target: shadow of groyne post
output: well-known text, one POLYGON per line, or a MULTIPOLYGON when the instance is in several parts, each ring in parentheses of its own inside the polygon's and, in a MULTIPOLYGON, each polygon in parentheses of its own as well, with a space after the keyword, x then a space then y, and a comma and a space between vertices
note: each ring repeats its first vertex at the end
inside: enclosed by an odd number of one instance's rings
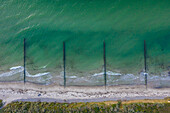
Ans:
POLYGON ((104 80, 105 90, 106 88, 107 83, 106 72, 106 45, 104 40, 103 45, 103 54, 104 66, 104 80))
POLYGON ((144 39, 144 70, 145 74, 144 72, 145 78, 145 84, 147 90, 147 54, 146 45, 146 41, 144 39))
POLYGON ((23 59, 24 67, 23 73, 24 75, 24 85, 26 81, 26 39, 24 37, 23 46, 24 44, 23 49, 23 55, 24 59, 23 57, 24 61, 23 59))
POLYGON ((66 65, 65 67, 66 63, 66 59, 65 46, 65 42, 63 42, 63 67, 64 71, 63 69, 64 73, 64 89, 66 86, 66 74, 65 69, 66 65))

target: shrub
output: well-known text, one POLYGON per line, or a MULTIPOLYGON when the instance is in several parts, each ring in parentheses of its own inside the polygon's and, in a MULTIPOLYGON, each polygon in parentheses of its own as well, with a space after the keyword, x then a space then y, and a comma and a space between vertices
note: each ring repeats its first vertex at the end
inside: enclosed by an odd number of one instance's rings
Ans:
POLYGON ((3 102, 4 101, 0 100, 0 108, 3 106, 3 102))
POLYGON ((2 111, 5 113, 11 112, 11 113, 15 112, 13 113, 32 113, 36 112, 51 113, 73 113, 111 113, 120 112, 118 113, 140 112, 145 112, 149 113, 151 112, 155 113, 164 112, 170 110, 170 103, 159 104, 157 103, 140 103, 124 104, 122 105, 121 101, 116 104, 113 104, 107 105, 103 103, 64 103, 56 103, 38 102, 13 102, 4 107, 2 111))

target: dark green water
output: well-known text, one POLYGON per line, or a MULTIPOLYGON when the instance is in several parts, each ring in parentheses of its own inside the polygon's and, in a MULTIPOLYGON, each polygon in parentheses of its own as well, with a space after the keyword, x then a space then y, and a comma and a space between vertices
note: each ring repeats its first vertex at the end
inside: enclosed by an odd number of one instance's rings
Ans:
POLYGON ((87 75, 103 71, 103 41, 106 40, 107 69, 110 71, 122 73, 131 73, 136 75, 144 69, 143 52, 143 41, 146 40, 147 46, 147 61, 149 72, 153 74, 159 75, 164 72, 168 74, 170 63, 170 11, 170 0, 92 0, 18 0, 0 0, 0 72, 6 72, 11 67, 23 65, 23 38, 26 38, 27 42, 27 71, 32 74, 44 72, 50 72, 59 75, 63 69, 62 66, 62 44, 64 40, 66 43, 66 62, 68 75, 86 76, 87 75), (47 68, 42 68, 44 66, 47 68))

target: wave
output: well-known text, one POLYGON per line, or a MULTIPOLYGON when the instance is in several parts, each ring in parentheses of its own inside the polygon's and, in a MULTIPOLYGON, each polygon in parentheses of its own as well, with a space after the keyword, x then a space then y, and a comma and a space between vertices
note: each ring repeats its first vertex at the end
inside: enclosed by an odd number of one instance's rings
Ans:
POLYGON ((16 67, 11 67, 10 70, 22 69, 21 68, 23 67, 21 66, 14 66, 16 67))
POLYGON ((0 74, 0 77, 5 77, 12 76, 19 73, 23 72, 23 67, 21 66, 14 66, 16 67, 11 67, 9 72, 7 72, 0 74))
MULTIPOLYGON (((13 75, 21 73, 22 74, 22 73, 24 69, 22 66, 14 66, 16 67, 11 67, 9 72, 7 72, 0 74, 0 77, 4 77, 13 76, 13 75)), ((51 76, 50 73, 51 72, 40 73, 33 75, 32 75, 28 73, 30 72, 26 71, 26 77, 36 78, 37 77, 48 76, 46 75, 51 76)), ((22 75, 21 75, 21 76, 22 76, 22 75)))
POLYGON ((71 78, 74 79, 78 77, 76 76, 69 76, 66 78, 71 78))
MULTIPOLYGON (((111 71, 107 71, 106 74, 109 75, 115 75, 119 76, 123 74, 113 72, 111 71)), ((102 73, 96 73, 93 75, 91 76, 99 76, 104 75, 104 72, 100 72, 102 73)))
POLYGON ((50 72, 46 72, 44 73, 39 73, 34 75, 30 75, 28 72, 26 75, 28 77, 34 77, 32 78, 38 77, 45 76, 50 74, 50 72))
MULTIPOLYGON (((110 71, 108 71, 106 72, 107 76, 107 81, 109 85, 122 84, 133 84, 144 83, 145 79, 145 76, 143 72, 139 75, 129 74, 118 73, 110 71)), ((67 80, 67 84, 78 85, 84 84, 88 85, 93 84, 100 84, 100 85, 104 82, 103 78, 104 76, 104 72, 99 72, 101 73, 97 73, 87 76, 79 77, 81 76, 66 76, 67 80)), ((63 71, 62 73, 61 71, 59 76, 52 76, 50 72, 38 73, 33 75, 26 71, 26 76, 28 81, 40 82, 41 83, 46 83, 50 84, 52 82, 58 82, 62 84, 64 82, 60 80, 64 79, 63 78, 63 71), (56 78, 59 77, 61 78, 56 78), (55 79, 54 81, 52 80, 55 79)), ((148 73, 147 79, 148 77, 148 82, 154 82, 156 83, 154 84, 159 84, 159 83, 163 84, 170 85, 168 81, 170 81, 170 76, 165 76, 153 75, 149 75, 148 73), (158 82, 155 82, 156 80, 158 82)), ((21 74, 20 77, 23 77, 23 72, 24 68, 21 66, 14 66, 16 67, 11 67, 9 72, 7 72, 0 74, 0 77, 5 77, 14 76, 17 74, 21 74)))
MULTIPOLYGON (((159 80, 166 81, 170 81, 170 76, 165 76, 155 75, 151 75, 147 74, 147 77, 148 81, 155 81, 159 80)), ((139 79, 140 77, 140 81, 144 81, 145 79, 145 75, 142 73, 141 72, 139 79)))

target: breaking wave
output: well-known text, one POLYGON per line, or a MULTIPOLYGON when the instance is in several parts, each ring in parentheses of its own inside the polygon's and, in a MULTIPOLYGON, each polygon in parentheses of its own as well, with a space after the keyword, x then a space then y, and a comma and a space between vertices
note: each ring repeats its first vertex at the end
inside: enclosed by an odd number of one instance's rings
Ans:
MULTIPOLYGON (((128 74, 119 73, 110 71, 108 71, 106 72, 107 76, 107 81, 108 85, 128 84, 137 84, 144 83, 145 79, 145 76, 143 72, 140 73, 140 75, 128 74)), ((101 73, 97 73, 90 75, 84 76, 80 76, 82 77, 76 75, 70 76, 66 76, 68 86, 69 85, 102 85, 104 82, 104 72, 99 72, 101 73)), ((40 83, 46 83, 50 84, 52 82, 57 82, 61 84, 63 84, 63 72, 60 72, 60 75, 56 75, 52 76, 50 72, 38 73, 33 75, 26 71, 26 76, 28 81, 32 81, 40 83)), ((148 82, 153 82, 156 84, 170 86, 170 76, 166 75, 162 76, 158 75, 149 75, 148 73, 147 79, 148 77, 148 82)), ((7 72, 0 74, 0 78, 6 77, 19 75, 21 79, 22 77, 23 79, 23 72, 24 68, 21 66, 14 66, 16 67, 11 67, 9 70, 9 72, 7 72)))
MULTIPOLYGON (((0 74, 0 77, 6 77, 13 76, 17 74, 20 74, 20 76, 23 76, 23 72, 24 68, 21 66, 14 66, 16 67, 11 67, 9 72, 7 72, 0 74)), ((39 82, 43 81, 50 80, 52 77, 50 73, 51 72, 40 73, 33 75, 29 74, 28 70, 27 72, 26 70, 26 77, 33 78, 38 78, 37 82, 38 80, 39 82), (44 77, 45 76, 47 77, 44 77)))

